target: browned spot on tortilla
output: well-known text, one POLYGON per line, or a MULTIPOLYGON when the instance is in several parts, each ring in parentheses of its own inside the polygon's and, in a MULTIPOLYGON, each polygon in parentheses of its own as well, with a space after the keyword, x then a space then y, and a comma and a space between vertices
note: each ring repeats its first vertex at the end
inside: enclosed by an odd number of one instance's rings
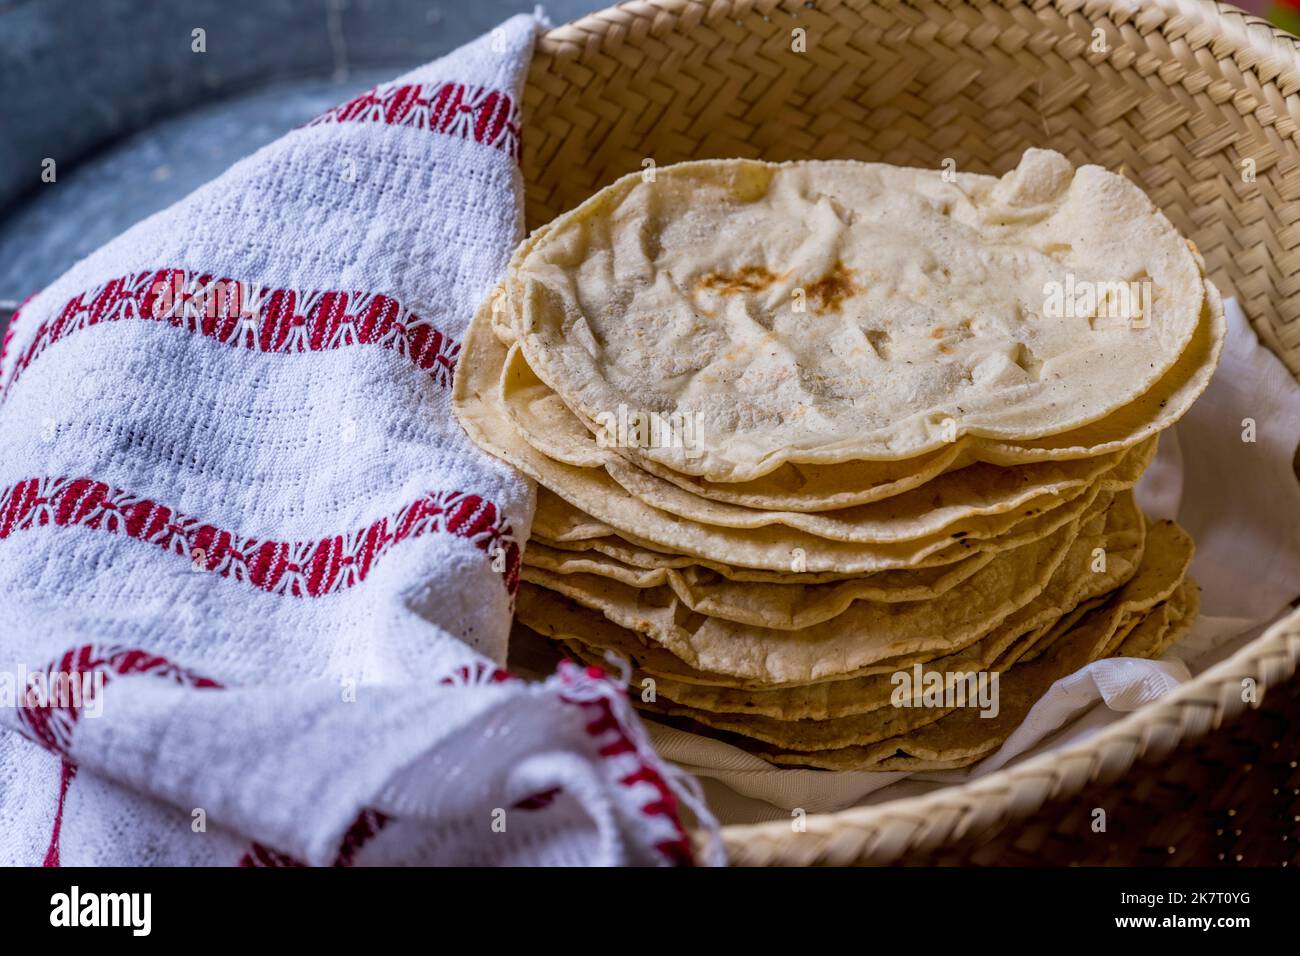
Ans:
POLYGON ((747 266, 730 273, 711 273, 701 277, 696 284, 696 289, 713 291, 726 295, 748 292, 756 292, 766 288, 779 278, 763 266, 747 266))
POLYGON ((942 339, 945 335, 945 330, 943 326, 938 326, 930 332, 930 337, 934 339, 942 339))
POLYGON ((817 312, 832 311, 839 311, 844 300, 863 291, 852 279, 852 272, 844 267, 843 262, 837 262, 833 270, 807 289, 807 296, 817 312))

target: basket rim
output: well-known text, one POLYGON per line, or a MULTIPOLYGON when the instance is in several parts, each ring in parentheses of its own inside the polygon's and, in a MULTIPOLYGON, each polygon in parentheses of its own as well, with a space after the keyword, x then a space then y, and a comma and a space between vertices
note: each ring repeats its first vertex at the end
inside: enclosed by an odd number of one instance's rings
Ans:
MULTIPOLYGON (((1295 36, 1267 20, 1221 0, 1089 0, 1086 5, 1092 13, 1107 11, 1118 24, 1141 21, 1152 26, 1143 32, 1160 32, 1172 39, 1181 39, 1201 30, 1214 34, 1212 42, 1219 60, 1230 54, 1240 70, 1256 74, 1266 82, 1285 77, 1283 93, 1288 96, 1300 91, 1300 42, 1295 36), (1186 28, 1176 20, 1185 20, 1194 25, 1186 28)), ((687 12, 698 12, 700 20, 724 19, 754 12, 767 13, 781 6, 781 0, 627 0, 544 31, 537 38, 536 52, 557 57, 575 56, 592 44, 600 45, 609 33, 617 43, 631 23, 649 18, 655 21, 650 30, 671 28, 687 12)), ((1085 8, 1085 0, 1036 0, 1035 7, 1053 7, 1064 15, 1085 8)), ((955 8, 964 5, 961 0, 940 0, 955 8)), ((865 0, 869 4, 879 4, 883 0, 865 0)))
POLYGON ((1147 753, 1167 753, 1186 740, 1209 733, 1245 709, 1258 707, 1268 686, 1281 683, 1294 674, 1300 653, 1300 609, 1293 610, 1232 655, 1158 700, 1145 704, 1077 744, 1048 751, 981 777, 915 797, 900 798, 876 805, 807 815, 805 833, 794 834, 786 821, 725 826, 723 832, 731 858, 771 856, 781 843, 797 847, 801 857, 811 852, 819 858, 843 854, 847 847, 832 842, 850 828, 857 839, 851 858, 870 855, 887 843, 890 857, 959 838, 973 826, 1029 814, 1048 799, 1077 792, 1085 782, 1116 778, 1147 753), (1249 705, 1242 699, 1243 681, 1254 680, 1258 696, 1249 705), (908 833, 905 842, 886 832, 902 827, 908 833))
MULTIPOLYGON (((1140 756, 1170 752, 1183 742, 1210 733, 1245 710, 1242 681, 1253 680, 1258 694, 1249 706, 1258 707, 1269 687, 1287 681, 1296 671, 1300 653, 1300 608, 1294 605, 1260 635, 1227 658, 1158 700, 1140 707, 1077 744, 1054 749, 970 781, 919 796, 900 798, 876 805, 807 815, 803 832, 796 833, 786 821, 724 826, 721 834, 732 864, 890 862, 911 851, 932 848, 983 826, 1029 815, 1050 799, 1075 794, 1092 781, 1118 779, 1140 756)), ((1244 97, 1242 109, 1300 145, 1300 39, 1265 20, 1218 0, 1028 0, 1035 9, 1053 8, 1062 15, 1085 13, 1160 36, 1166 42, 1208 48, 1221 63, 1232 61, 1229 75, 1221 78, 1225 99, 1244 97)), ((782 0, 629 0, 546 31, 538 36, 536 54, 557 59, 576 58, 592 48, 618 47, 631 32, 658 32, 707 26, 710 21, 772 12, 782 0)), ((966 5, 960 0, 940 0, 954 9, 966 5)))

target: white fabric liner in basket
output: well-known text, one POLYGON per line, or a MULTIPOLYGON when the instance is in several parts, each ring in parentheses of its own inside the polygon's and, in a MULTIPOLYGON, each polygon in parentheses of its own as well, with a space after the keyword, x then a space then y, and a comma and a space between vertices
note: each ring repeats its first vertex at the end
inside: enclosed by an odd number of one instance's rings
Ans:
POLYGON ((1257 337, 1235 300, 1225 302, 1229 331, 1222 361, 1207 391, 1176 427, 1162 436, 1157 457, 1137 488, 1138 501, 1151 518, 1175 518, 1192 534, 1198 550, 1190 571, 1203 588, 1201 614, 1192 631, 1156 662, 1126 658, 1098 661, 1057 682, 999 750, 969 769, 927 773, 844 773, 776 768, 734 746, 651 722, 648 726, 659 753, 702 779, 712 810, 724 825, 789 819, 794 812, 827 812, 914 796, 983 775, 1042 752, 1079 741, 1131 711, 1166 694, 1259 635, 1300 596, 1300 488, 1292 466, 1300 436, 1300 385, 1257 337), (1254 441, 1246 441, 1253 421, 1254 441))

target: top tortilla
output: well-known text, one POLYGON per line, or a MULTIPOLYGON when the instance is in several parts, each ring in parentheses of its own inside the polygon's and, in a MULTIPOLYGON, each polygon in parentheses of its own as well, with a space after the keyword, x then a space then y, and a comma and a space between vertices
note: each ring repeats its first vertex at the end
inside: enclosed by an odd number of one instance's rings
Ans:
POLYGON ((530 239, 511 267, 516 329, 528 363, 580 416, 592 420, 628 407, 699 424, 690 448, 674 442, 637 448, 638 453, 677 471, 717 481, 750 481, 791 462, 828 464, 854 460, 896 460, 926 454, 964 435, 1014 441, 1040 439, 1095 422, 1147 392, 1177 362, 1196 330, 1206 292, 1194 254, 1167 219, 1134 184, 1097 166, 1074 168, 1055 151, 1028 150, 1017 168, 1000 179, 963 173, 946 183, 940 171, 843 161, 776 164, 745 160, 694 161, 622 178, 530 239), (1048 283, 1102 293, 1120 283, 1147 283, 1151 300, 1123 310, 1111 299, 1050 315, 1048 283))

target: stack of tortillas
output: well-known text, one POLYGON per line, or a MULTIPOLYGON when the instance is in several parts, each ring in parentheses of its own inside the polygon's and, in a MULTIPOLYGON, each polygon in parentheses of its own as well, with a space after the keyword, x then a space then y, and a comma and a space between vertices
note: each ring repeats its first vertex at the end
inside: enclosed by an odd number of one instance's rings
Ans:
POLYGON ((703 161, 626 176, 530 236, 473 322, 459 358, 455 399, 460 420, 478 444, 541 484, 517 617, 583 662, 605 665, 611 653, 630 663, 639 701, 658 718, 738 744, 778 764, 857 770, 960 767, 996 749, 1053 681, 1104 655, 1156 656, 1191 625, 1199 591, 1185 576, 1193 544, 1176 524, 1145 521, 1131 493, 1159 438, 1208 384, 1226 328, 1220 300, 1196 251, 1128 179, 1033 149, 1003 178, 847 162, 703 161))

